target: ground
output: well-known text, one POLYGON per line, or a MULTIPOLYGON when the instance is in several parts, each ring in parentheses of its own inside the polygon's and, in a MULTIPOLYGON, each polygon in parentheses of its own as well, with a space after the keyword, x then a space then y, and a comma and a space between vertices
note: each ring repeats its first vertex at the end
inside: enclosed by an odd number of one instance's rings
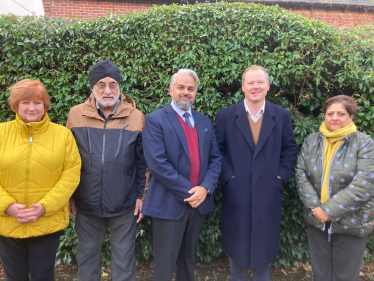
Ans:
MULTIPOLYGON (((226 258, 222 258, 210 264, 197 264, 195 274, 195 281, 228 281, 230 276, 229 271, 228 261, 226 258)), ((273 268, 271 272, 271 281, 313 281, 313 274, 309 265, 300 265, 299 267, 283 268, 285 267, 273 268)), ((76 281, 78 272, 77 268, 70 265, 65 266, 57 266, 55 271, 56 281, 76 281)), ((137 267, 137 274, 136 281, 152 281, 153 266, 152 263, 147 265, 139 264, 137 267)), ((374 280, 374 261, 370 265, 363 265, 360 274, 360 281, 367 281, 374 280)), ((111 280, 110 275, 110 269, 102 267, 102 281, 107 281, 111 280)), ((0 265, 0 281, 4 281, 5 279, 0 265)), ((252 275, 251 271, 249 271, 250 281, 252 275)))

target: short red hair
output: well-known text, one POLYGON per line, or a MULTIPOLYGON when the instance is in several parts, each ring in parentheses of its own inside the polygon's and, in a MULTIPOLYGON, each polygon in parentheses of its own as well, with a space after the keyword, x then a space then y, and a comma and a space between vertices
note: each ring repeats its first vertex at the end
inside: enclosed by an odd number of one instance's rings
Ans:
POLYGON ((44 105, 45 113, 48 111, 50 104, 50 98, 44 86, 40 81, 36 80, 27 79, 23 79, 15 84, 10 88, 10 95, 8 99, 9 104, 11 109, 16 113, 18 113, 18 105, 21 100, 26 100, 41 99, 44 105))

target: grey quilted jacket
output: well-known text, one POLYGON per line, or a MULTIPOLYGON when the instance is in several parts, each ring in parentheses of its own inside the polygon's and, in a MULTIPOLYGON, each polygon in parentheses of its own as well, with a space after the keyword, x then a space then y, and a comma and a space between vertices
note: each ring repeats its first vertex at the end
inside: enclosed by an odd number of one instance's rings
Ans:
POLYGON ((331 163, 329 170, 329 181, 328 186, 329 196, 329 200, 324 203, 320 201, 323 173, 323 157, 324 139, 322 134, 318 132, 310 135, 305 139, 299 155, 297 161, 295 177, 297 191, 305 207, 304 216, 306 222, 324 231, 325 225, 313 216, 312 209, 320 206, 332 222, 330 229, 331 233, 342 233, 362 237, 368 236, 373 230, 372 222, 374 217, 374 148, 373 139, 369 136, 360 132, 354 133, 346 137, 336 152, 331 163))

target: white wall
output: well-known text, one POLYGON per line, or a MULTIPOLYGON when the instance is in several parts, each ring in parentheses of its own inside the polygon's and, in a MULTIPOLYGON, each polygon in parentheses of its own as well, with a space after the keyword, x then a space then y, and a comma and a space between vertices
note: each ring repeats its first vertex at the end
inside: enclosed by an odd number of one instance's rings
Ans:
POLYGON ((31 15, 33 14, 28 11, 30 11, 37 15, 38 16, 44 16, 44 12, 42 0, 13 0, 15 1, 9 0, 0 0, 0 14, 9 14, 9 13, 17 15, 31 15), (20 5, 16 4, 19 3, 20 5), (23 7, 19 6, 22 5, 23 7), (25 7, 26 9, 22 8, 25 7))

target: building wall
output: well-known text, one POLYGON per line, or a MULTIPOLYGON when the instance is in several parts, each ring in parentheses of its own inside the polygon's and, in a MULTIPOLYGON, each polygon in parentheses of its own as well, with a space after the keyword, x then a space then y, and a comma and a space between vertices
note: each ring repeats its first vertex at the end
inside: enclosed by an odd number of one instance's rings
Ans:
POLYGON ((161 0, 159 3, 151 2, 147 0, 118 0, 118 3, 114 0, 101 0, 97 1, 91 0, 43 0, 45 15, 53 17, 62 17, 73 18, 75 17, 92 19, 100 17, 105 16, 109 13, 127 14, 131 12, 145 10, 149 8, 154 4, 160 5, 164 3, 161 0))
MULTIPOLYGON (((165 0, 96 0, 43 0, 44 9, 45 15, 53 17, 62 17, 73 18, 73 17, 94 19, 112 13, 127 14, 131 12, 145 10, 155 4, 160 5, 164 4, 165 0)), ((338 26, 348 26, 357 25, 374 22, 374 7, 371 9, 362 9, 361 11, 356 8, 352 9, 335 9, 320 7, 310 7, 306 8, 301 6, 299 7, 295 6, 284 6, 284 8, 293 12, 299 12, 305 17, 338 26)))
POLYGON ((371 10, 366 10, 362 9, 361 11, 357 9, 351 10, 336 9, 316 8, 312 9, 304 8, 293 9, 286 6, 284 8, 293 12, 300 12, 302 16, 315 20, 341 27, 347 27, 355 25, 360 25, 369 23, 374 22, 374 6, 371 10))

